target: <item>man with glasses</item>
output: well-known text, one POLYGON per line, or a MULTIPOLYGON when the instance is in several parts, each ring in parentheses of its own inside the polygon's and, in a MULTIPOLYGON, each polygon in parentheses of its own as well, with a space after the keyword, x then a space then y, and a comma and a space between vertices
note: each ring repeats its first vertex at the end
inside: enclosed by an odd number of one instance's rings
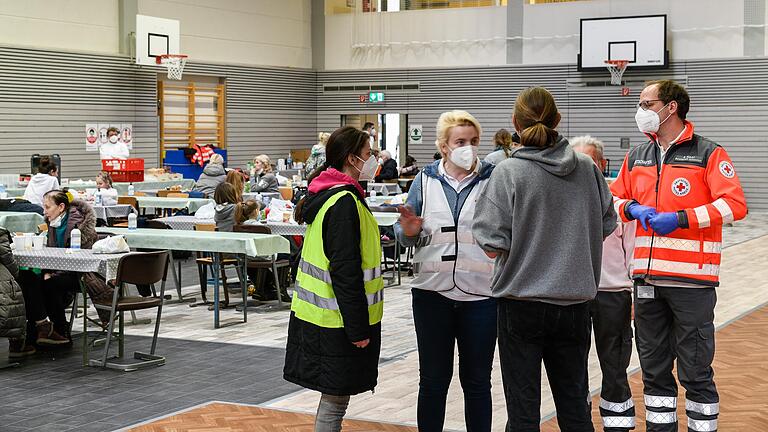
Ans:
POLYGON ((690 100, 685 88, 671 80, 649 82, 640 95, 636 120, 638 128, 649 137, 649 141, 630 150, 623 163, 617 180, 611 185, 617 212, 624 221, 638 220, 633 265, 636 341, 643 374, 647 432, 677 431, 677 384, 672 373, 673 363, 677 359, 679 381, 686 390, 686 409, 689 431, 716 431, 720 403, 711 366, 714 355, 714 311, 721 255, 722 225, 745 217, 747 213, 745 197, 732 163, 725 149, 715 142, 694 133, 694 125, 686 119, 690 100))

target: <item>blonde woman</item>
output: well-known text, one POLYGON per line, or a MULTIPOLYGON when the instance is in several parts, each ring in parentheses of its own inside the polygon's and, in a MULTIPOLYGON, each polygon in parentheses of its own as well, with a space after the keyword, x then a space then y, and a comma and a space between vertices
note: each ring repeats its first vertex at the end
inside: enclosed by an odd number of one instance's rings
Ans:
POLYGON ((415 178, 394 232, 405 247, 415 246, 414 264, 415 278, 411 284, 414 320, 419 354, 420 377, 417 414, 419 431, 443 431, 447 393, 453 375, 454 346, 458 344, 460 381, 464 394, 466 429, 477 432, 490 431, 492 416, 491 393, 491 370, 496 340, 496 300, 492 298, 490 288, 493 263, 477 245, 471 234, 477 198, 489 181, 494 166, 478 160, 477 153, 482 129, 478 121, 466 111, 450 111, 442 114, 437 123, 437 148, 443 158, 424 168, 415 178))
POLYGON ((311 150, 311 153, 305 164, 305 177, 309 178, 313 172, 324 164, 326 159, 325 150, 327 142, 330 136, 330 134, 326 132, 320 132, 318 135, 318 143, 313 146, 311 150))
POLYGON ((273 171, 270 158, 266 154, 262 154, 255 157, 253 162, 254 162, 255 175, 250 178, 250 192, 279 192, 278 186, 278 181, 273 171))

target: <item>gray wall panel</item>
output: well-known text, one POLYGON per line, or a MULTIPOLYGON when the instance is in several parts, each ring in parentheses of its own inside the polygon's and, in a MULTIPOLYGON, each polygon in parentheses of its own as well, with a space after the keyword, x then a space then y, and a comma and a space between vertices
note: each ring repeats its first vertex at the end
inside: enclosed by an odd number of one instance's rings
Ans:
POLYGON ((645 142, 644 136, 637 131, 634 121, 637 100, 644 80, 674 78, 687 83, 692 102, 689 118, 696 126, 697 132, 722 144, 732 157, 743 184, 751 210, 768 210, 768 71, 768 59, 764 58, 735 59, 680 62, 663 71, 628 71, 624 77, 630 83, 631 95, 627 97, 620 96, 620 87, 606 86, 573 87, 568 81, 606 81, 609 73, 581 73, 572 65, 534 66, 505 66, 480 68, 422 69, 387 71, 318 71, 318 126, 327 126, 342 113, 371 113, 396 112, 408 114, 410 124, 423 124, 423 143, 417 148, 410 146, 409 151, 422 164, 429 162, 434 152, 435 124, 440 113, 452 109, 466 109, 479 119, 484 128, 481 155, 491 150, 490 142, 495 131, 500 127, 511 128, 510 118, 516 96, 523 88, 533 85, 544 85, 555 95, 562 117, 559 131, 568 137, 584 134, 590 134, 606 142, 606 156, 612 160, 611 168, 617 170, 627 150, 620 148, 620 137, 629 137, 632 146, 645 142), (374 106, 360 104, 356 95, 322 94, 322 86, 329 83, 382 82, 393 79, 420 82, 419 94, 386 95, 386 105, 374 106))

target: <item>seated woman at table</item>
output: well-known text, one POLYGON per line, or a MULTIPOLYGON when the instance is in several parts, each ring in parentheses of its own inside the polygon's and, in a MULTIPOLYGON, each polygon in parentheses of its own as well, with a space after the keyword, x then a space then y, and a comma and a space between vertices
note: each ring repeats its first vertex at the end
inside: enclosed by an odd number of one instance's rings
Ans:
POLYGON ((225 181, 233 186, 235 190, 237 198, 237 203, 242 202, 242 197, 244 189, 244 183, 242 174, 237 171, 233 170, 228 172, 225 181))
POLYGON ((48 191, 59 189, 58 172, 58 168, 55 162, 49 156, 43 156, 40 160, 37 173, 30 179, 29 183, 24 192, 23 198, 31 203, 41 206, 43 206, 43 197, 48 191))
POLYGON ((101 194, 103 206, 112 206, 117 205, 118 191, 113 186, 112 178, 109 173, 105 171, 100 171, 96 177, 96 186, 101 194))
MULTIPOLYGON (((43 269, 40 275, 28 270, 20 272, 20 281, 23 291, 28 322, 27 340, 38 344, 51 345, 69 344, 69 339, 63 335, 68 335, 69 326, 65 314, 65 309, 73 299, 73 293, 79 289, 80 273, 68 271, 48 271, 43 269)), ((96 218, 90 205, 79 199, 74 199, 70 193, 59 190, 54 190, 45 194, 43 201, 44 212, 48 229, 47 246, 53 248, 70 248, 71 231, 76 227, 81 231, 81 249, 90 249, 98 237, 95 230, 96 218)))
POLYGON ((203 172, 200 176, 193 189, 192 192, 202 193, 205 198, 212 198, 217 186, 226 180, 226 171, 224 167, 224 158, 219 154, 213 154, 208 163, 203 170, 203 172))
POLYGON ((279 186, 278 181, 273 171, 270 159, 267 155, 262 154, 255 157, 254 160, 255 175, 250 178, 250 191, 259 193, 268 192, 279 192, 279 186))

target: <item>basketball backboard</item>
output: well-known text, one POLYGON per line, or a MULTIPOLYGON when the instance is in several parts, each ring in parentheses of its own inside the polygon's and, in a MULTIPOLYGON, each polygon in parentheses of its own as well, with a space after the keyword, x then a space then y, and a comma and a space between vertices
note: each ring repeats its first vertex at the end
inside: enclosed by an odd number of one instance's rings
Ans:
POLYGON ((666 15, 653 15, 651 16, 635 16, 581 19, 581 30, 580 53, 578 57, 578 70, 605 70, 605 60, 629 60, 629 68, 665 68, 669 66, 666 39, 666 15))
POLYGON ((136 15, 136 63, 140 65, 157 65, 156 57, 165 54, 179 54, 180 44, 180 24, 178 20, 174 20, 162 18, 140 15, 136 15))

